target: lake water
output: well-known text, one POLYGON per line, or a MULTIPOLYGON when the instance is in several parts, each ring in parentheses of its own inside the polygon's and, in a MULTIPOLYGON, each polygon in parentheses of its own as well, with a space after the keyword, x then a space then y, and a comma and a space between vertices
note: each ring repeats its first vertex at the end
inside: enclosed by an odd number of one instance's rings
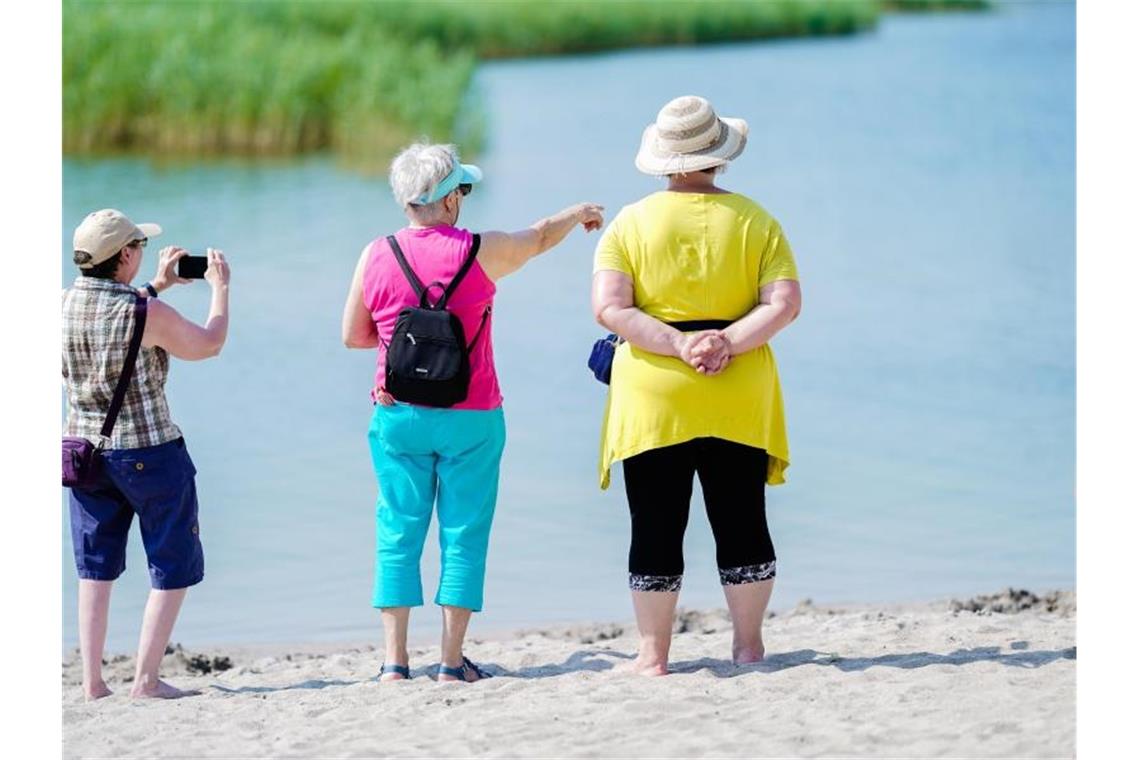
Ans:
MULTIPOLYGON (((755 198, 782 222, 797 255, 804 291, 803 316, 774 341, 784 388, 793 461, 787 485, 769 491, 769 517, 781 567, 772 607, 788 607, 805 596, 824 602, 909 600, 990 591, 1010 584, 1038 589, 1074 585, 1075 331, 1075 23, 1073 6, 1013 4, 993 13, 886 17, 878 30, 858 37, 640 51, 484 65, 476 79, 490 138, 480 162, 488 179, 466 201, 462 223, 475 229, 516 229, 581 199, 602 202, 609 214, 660 186, 632 167, 639 136, 661 105, 678 94, 702 93, 725 115, 745 117, 752 125, 748 148, 723 178, 725 186, 755 198)), ((331 162, 157 164, 129 159, 64 162, 63 284, 71 282, 70 232, 88 210, 112 205, 168 231, 149 248, 143 274, 149 277, 159 244, 224 248, 233 265, 231 336, 219 360, 173 364, 167 395, 198 467, 207 579, 190 593, 173 638, 188 644, 378 638, 379 614, 371 608, 375 486, 366 443, 373 354, 344 350, 339 335, 340 309, 362 245, 403 223, 383 178, 363 176, 331 162)), ((474 635, 555 621, 631 618, 625 571, 629 521, 618 467, 610 491, 597 490, 595 468, 604 391, 583 366, 597 328, 588 307, 594 236, 577 230, 559 247, 500 283, 494 337, 509 431, 488 571, 486 609, 473 624, 474 635)), ((137 531, 112 603, 108 649, 133 649, 149 582, 137 531)), ((704 608, 723 604, 698 488, 685 546, 688 569, 680 604, 704 608)), ((64 646, 76 645, 75 585, 64 497, 64 646)), ((162 295, 194 319, 207 314, 208 288, 200 282, 162 295)), ((412 615, 414 637, 435 639, 439 613, 430 606, 412 615)), ((424 577, 429 598, 437 576, 435 538, 429 538, 424 577)))

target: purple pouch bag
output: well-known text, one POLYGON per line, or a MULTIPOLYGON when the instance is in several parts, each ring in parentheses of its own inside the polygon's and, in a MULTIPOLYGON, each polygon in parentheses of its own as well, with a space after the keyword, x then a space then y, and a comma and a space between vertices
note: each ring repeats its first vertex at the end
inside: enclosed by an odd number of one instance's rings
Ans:
POLYGON ((92 484, 95 478, 95 469, 99 463, 98 450, 91 442, 84 438, 64 436, 62 440, 62 486, 84 488, 92 484))
POLYGON ((147 314, 147 299, 137 296, 134 308, 135 320, 126 358, 115 389, 110 408, 101 431, 101 442, 97 447, 85 438, 69 436, 62 437, 62 483, 63 487, 82 488, 91 486, 97 477, 103 443, 108 440, 124 400, 140 347, 147 314))

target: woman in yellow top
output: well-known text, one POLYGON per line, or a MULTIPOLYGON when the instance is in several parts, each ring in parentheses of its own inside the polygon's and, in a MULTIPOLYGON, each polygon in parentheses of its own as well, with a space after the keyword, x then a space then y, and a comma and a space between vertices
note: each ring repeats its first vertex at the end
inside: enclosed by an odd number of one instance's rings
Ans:
POLYGON ((718 117, 706 99, 687 95, 669 102, 645 131, 635 164, 641 172, 668 178, 668 187, 624 208, 609 225, 596 249, 592 301, 596 320, 625 340, 615 353, 601 441, 601 487, 608 487, 610 465, 621 459, 631 517, 630 586, 641 639, 639 655, 629 666, 634 673, 666 674, 673 618, 683 574, 682 543, 695 474, 700 478, 708 517, 716 540, 718 568, 734 627, 732 657, 738 665, 763 659, 761 626, 774 581, 776 560, 765 516, 765 485, 782 484, 789 459, 779 381, 769 340, 799 314, 801 298, 793 255, 779 224, 753 200, 715 186, 715 176, 744 150, 748 128, 743 120, 718 117))

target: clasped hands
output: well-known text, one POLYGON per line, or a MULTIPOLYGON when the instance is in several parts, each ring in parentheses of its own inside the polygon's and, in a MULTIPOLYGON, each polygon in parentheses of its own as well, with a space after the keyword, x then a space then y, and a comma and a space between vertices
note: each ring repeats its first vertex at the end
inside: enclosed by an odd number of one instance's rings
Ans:
POLYGON ((678 353, 681 359, 695 369, 698 373, 711 376, 720 373, 727 367, 732 356, 732 345, 726 334, 720 330, 705 330, 681 334, 678 347, 678 353))

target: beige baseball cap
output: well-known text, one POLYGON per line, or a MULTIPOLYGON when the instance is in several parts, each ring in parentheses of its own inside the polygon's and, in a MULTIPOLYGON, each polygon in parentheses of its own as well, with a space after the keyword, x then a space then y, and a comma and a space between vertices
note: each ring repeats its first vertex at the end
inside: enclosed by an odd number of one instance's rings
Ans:
POLYGON ((163 231, 159 225, 152 223, 135 224, 121 212, 115 209, 103 209, 89 214, 75 230, 73 240, 73 251, 86 253, 91 258, 78 265, 82 269, 88 269, 112 257, 131 241, 158 236, 163 231))

